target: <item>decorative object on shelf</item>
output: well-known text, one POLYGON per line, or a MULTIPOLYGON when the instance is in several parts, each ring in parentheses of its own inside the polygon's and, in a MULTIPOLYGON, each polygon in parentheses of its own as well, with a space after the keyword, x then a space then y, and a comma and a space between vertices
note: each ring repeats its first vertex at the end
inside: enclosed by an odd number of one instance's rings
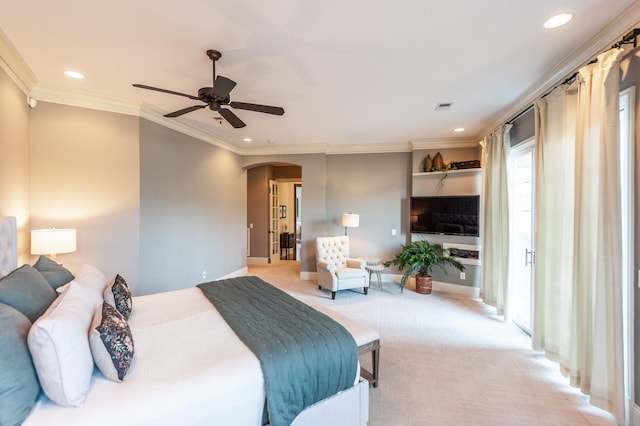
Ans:
POLYGON ((359 214, 354 214, 351 212, 347 213, 342 214, 342 225, 345 229, 345 237, 347 234, 347 228, 350 227, 359 227, 359 214))
POLYGON ((440 184, 443 186, 450 170, 457 170, 456 163, 450 162, 452 163, 447 164, 441 169, 439 170, 443 172, 443 176, 440 180, 440 184))
POLYGON ((424 171, 428 171, 427 172, 431 171, 432 165, 433 165, 433 161, 430 155, 427 155, 424 160, 423 163, 424 171))
POLYGON ((436 243, 432 244, 425 240, 410 243, 402 246, 402 250, 396 255, 394 259, 384 262, 385 268, 395 264, 403 274, 400 284, 400 288, 402 293, 408 279, 412 275, 416 274, 416 292, 424 294, 429 294, 432 290, 432 278, 430 274, 437 265, 446 276, 447 272, 444 265, 449 265, 464 272, 465 266, 445 252, 442 245, 436 243))
POLYGON ((31 231, 31 254, 40 255, 46 255, 55 261, 57 254, 76 252, 76 229, 59 229, 53 228, 51 229, 40 229, 31 231))
POLYGON ((452 169, 467 169, 480 168, 480 160, 469 160, 471 161, 453 162, 451 164, 452 169))
POLYGON ((432 168, 429 170, 433 170, 438 171, 443 169, 444 167, 444 161, 442 155, 438 152, 437 152, 433 159, 432 164, 432 168))

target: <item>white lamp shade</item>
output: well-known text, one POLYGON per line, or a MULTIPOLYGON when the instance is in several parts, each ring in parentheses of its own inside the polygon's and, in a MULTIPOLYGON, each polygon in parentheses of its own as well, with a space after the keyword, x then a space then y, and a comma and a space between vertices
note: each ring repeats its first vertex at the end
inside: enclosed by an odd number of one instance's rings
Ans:
POLYGON ((76 251, 76 229, 58 229, 55 228, 51 229, 31 230, 31 254, 40 255, 38 254, 51 255, 74 252, 76 251))
POLYGON ((358 227, 359 225, 359 214, 346 213, 342 215, 342 226, 345 227, 358 227))

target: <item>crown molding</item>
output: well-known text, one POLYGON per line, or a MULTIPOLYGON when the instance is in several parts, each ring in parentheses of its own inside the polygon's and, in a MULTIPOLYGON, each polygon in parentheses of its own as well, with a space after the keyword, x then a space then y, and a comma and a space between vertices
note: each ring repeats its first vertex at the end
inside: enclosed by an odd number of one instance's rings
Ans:
POLYGON ((125 99, 94 95, 82 92, 76 92, 65 89, 43 86, 38 85, 31 90, 30 95, 35 100, 91 109, 140 117, 178 132, 241 155, 241 150, 227 142, 213 137, 205 130, 186 124, 182 122, 164 117, 162 112, 146 103, 132 101, 125 99))
POLYGON ((445 138, 439 138, 435 139, 420 139, 410 140, 409 142, 413 150, 432 149, 463 148, 475 148, 479 146, 479 142, 477 139, 445 138))
POLYGON ((37 85, 30 90, 29 96, 39 101, 47 102, 72 106, 136 116, 140 114, 142 103, 119 98, 94 95, 85 92, 75 91, 44 85, 37 85))
POLYGON ((358 154, 381 153, 411 152, 411 146, 407 143, 398 143, 370 144, 341 144, 327 145, 325 153, 329 155, 344 154, 358 154))
POLYGON ((2 68, 12 80, 26 95, 29 95, 30 91, 38 82, 37 78, 12 44, 4 32, 0 28, 0 68, 2 68))
POLYGON ((186 124, 178 120, 164 117, 163 113, 147 104, 145 102, 140 109, 139 114, 140 117, 148 120, 183 134, 218 147, 229 151, 239 155, 244 155, 243 150, 232 144, 223 140, 214 137, 206 130, 198 128, 198 127, 186 124))
POLYGON ((598 55, 609 48, 640 22, 640 2, 635 0, 632 4, 591 38, 572 55, 568 57, 530 87, 514 102, 497 114, 492 124, 484 128, 479 135, 480 139, 493 131, 533 104, 535 100, 539 98, 573 74, 581 67, 589 62, 598 55))

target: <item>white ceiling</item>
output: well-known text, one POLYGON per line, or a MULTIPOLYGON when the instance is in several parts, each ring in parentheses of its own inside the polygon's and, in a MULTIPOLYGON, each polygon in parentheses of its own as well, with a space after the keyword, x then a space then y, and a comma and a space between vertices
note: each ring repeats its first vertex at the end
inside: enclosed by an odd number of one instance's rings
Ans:
POLYGON ((37 100, 69 99, 104 99, 111 105, 126 105, 159 122, 184 124, 240 152, 267 150, 297 152, 338 149, 381 151, 406 148, 408 141, 477 140, 531 102, 532 96, 558 81, 640 21, 639 1, 621 0, 482 0, 311 1, 305 0, 192 0, 147 2, 126 0, 99 2, 83 0, 48 1, 0 0, 0 27, 35 76, 35 86, 27 88, 37 100), (211 62, 204 52, 208 49, 220 50, 224 56, 216 63, 217 73, 237 82, 230 100, 280 106, 286 111, 282 117, 247 111, 233 110, 248 126, 239 130, 213 119, 216 113, 205 108, 171 120, 160 115, 199 103, 186 98, 131 87, 134 82, 195 95, 200 87, 211 86, 211 62), (568 25, 554 30, 543 30, 542 23, 551 16, 564 10, 576 15, 568 25), (72 80, 62 74, 68 68, 86 73, 85 80, 72 80), (436 103, 453 102, 450 111, 435 111, 436 103), (465 127, 464 133, 453 133, 455 127, 465 127))

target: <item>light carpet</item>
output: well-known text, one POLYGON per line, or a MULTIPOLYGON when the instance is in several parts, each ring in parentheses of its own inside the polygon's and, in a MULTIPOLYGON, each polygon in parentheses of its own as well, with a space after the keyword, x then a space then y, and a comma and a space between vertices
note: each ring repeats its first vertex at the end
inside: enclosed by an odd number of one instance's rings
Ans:
MULTIPOLYGON (((370 426, 452 425, 616 425, 613 416, 588 404, 588 398, 567 384, 567 380, 560 375, 557 365, 548 360, 540 353, 532 350, 529 336, 512 324, 504 322, 495 315, 495 310, 476 299, 453 294, 434 292, 426 296, 407 289, 401 295, 397 284, 384 281, 382 293, 375 282, 366 297, 362 292, 347 290, 338 292, 335 300, 331 300, 330 292, 318 289, 316 282, 299 280, 300 262, 287 261, 272 265, 249 265, 249 272, 289 292, 311 299, 376 330, 381 336, 379 388, 370 388, 370 426)), ((364 367, 370 367, 370 354, 365 354, 360 360, 364 367)))

